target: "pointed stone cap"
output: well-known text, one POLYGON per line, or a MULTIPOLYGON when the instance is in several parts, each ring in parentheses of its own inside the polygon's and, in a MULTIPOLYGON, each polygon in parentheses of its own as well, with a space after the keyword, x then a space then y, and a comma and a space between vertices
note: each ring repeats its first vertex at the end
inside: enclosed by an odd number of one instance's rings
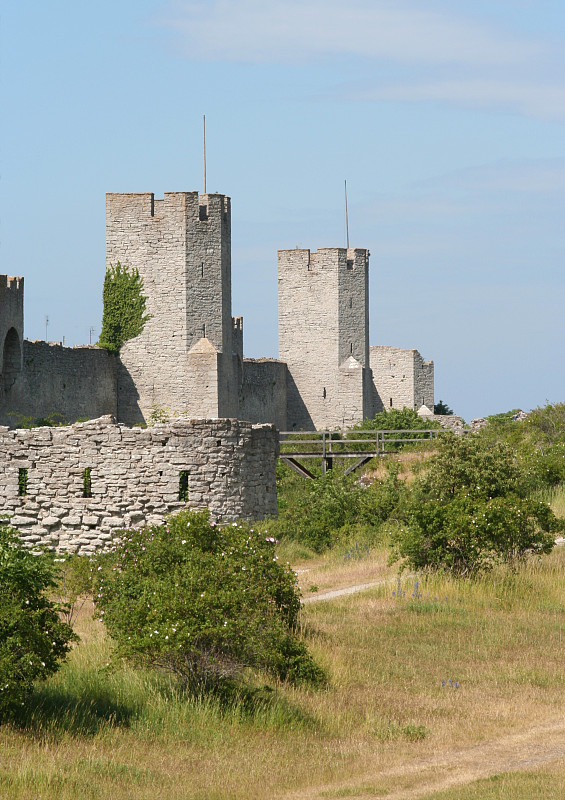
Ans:
POLYGON ((417 412, 418 416, 423 417, 430 416, 434 416, 434 412, 429 409, 426 405, 422 405, 417 412))
POLYGON ((355 359, 352 354, 341 363, 339 368, 342 370, 350 370, 362 368, 361 363, 355 359))
POLYGON ((190 348, 189 353, 198 353, 202 354, 206 353, 210 354, 211 353, 215 354, 217 353, 216 349, 207 337, 203 337, 190 348))

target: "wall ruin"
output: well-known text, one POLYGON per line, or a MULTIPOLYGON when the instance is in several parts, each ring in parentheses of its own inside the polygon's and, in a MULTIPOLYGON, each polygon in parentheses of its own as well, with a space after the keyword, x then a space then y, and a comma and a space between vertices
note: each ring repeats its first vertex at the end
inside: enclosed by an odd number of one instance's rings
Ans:
POLYGON ((276 461, 278 453, 278 438, 274 425, 255 425, 233 419, 205 420, 187 420, 145 428, 129 428, 107 416, 66 427, 10 430, 6 427, 0 428, 0 514, 11 516, 10 522, 29 546, 43 544, 62 552, 90 553, 110 543, 118 529, 133 525, 160 524, 167 514, 189 507, 199 509, 208 507, 214 520, 257 519, 276 515, 276 461), (185 488, 188 494, 187 503, 181 498, 185 488))

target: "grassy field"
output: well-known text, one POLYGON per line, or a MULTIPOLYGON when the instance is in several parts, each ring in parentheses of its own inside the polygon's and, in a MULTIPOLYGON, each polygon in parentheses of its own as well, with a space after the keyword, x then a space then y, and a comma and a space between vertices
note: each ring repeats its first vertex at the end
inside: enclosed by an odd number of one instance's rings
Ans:
POLYGON ((301 579, 305 598, 330 588, 382 580, 382 585, 361 594, 305 605, 301 620, 312 651, 329 672, 331 684, 321 693, 279 686, 275 691, 257 689, 257 676, 238 700, 195 700, 183 696, 167 676, 107 667, 111 647, 89 607, 83 608, 77 626, 82 640, 58 675, 39 688, 23 709, 20 726, 0 727, 0 797, 54 800, 142 799, 225 800, 241 798, 425 797, 443 799, 564 797, 565 767, 558 761, 477 781, 471 769, 463 785, 425 794, 430 770, 420 767, 475 745, 489 752, 489 743, 562 718, 564 687, 563 648, 565 637, 565 549, 557 548, 549 557, 528 563, 514 573, 502 569, 472 583, 440 577, 404 578, 399 591, 384 551, 321 559, 302 565, 301 579))

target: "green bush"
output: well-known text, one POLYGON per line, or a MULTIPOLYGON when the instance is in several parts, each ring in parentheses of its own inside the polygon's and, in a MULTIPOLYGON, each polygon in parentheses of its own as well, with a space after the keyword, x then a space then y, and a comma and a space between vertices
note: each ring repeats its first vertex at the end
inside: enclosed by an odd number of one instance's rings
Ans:
POLYGON ((371 530, 375 537, 380 527, 396 509, 403 496, 405 486, 396 478, 396 472, 392 470, 386 480, 374 482, 367 486, 359 481, 359 476, 354 474, 346 476, 335 469, 315 480, 307 480, 289 471, 284 475, 282 471, 278 482, 279 504, 279 517, 268 523, 269 532, 277 538, 297 541, 319 553, 341 541, 348 540, 348 533, 358 526, 363 526, 371 530))
POLYGON ((530 553, 538 554, 547 553, 553 548, 556 533, 563 530, 565 524, 555 517, 548 504, 531 498, 529 477, 521 468, 510 447, 502 442, 495 443, 477 434, 464 437, 446 436, 439 442, 437 454, 429 460, 429 471, 415 482, 405 516, 405 524, 392 533, 395 557, 406 558, 406 564, 414 568, 447 569, 458 575, 470 575, 489 568, 498 562, 512 563, 530 553))
POLYGON ((14 530, 5 525, 0 525, 0 719, 4 718, 25 700, 26 695, 31 691, 34 681, 45 679, 57 670, 60 662, 70 649, 70 643, 77 638, 70 627, 60 619, 57 605, 46 597, 46 591, 55 586, 56 571, 52 556, 48 554, 35 555, 23 547, 14 530))
POLYGON ((208 512, 189 511, 171 517, 166 525, 127 531, 113 552, 99 557, 96 597, 97 607, 109 633, 117 643, 117 655, 173 672, 191 691, 201 692, 238 679, 246 667, 261 669, 281 680, 315 683, 323 682, 323 672, 313 661, 297 631, 300 603, 294 572, 276 561, 273 538, 242 524, 219 526, 210 523, 208 512))
MULTIPOLYGON (((358 432, 367 431, 413 431, 438 430, 442 428, 437 421, 420 417, 414 409, 405 407, 401 410, 393 408, 379 413, 370 419, 366 419, 350 428, 347 435, 348 440, 354 440, 363 435, 358 432)), ((401 440, 404 438, 409 439, 430 439, 428 434, 408 433, 404 435, 400 433, 395 436, 396 441, 385 444, 385 450, 390 451, 396 451, 405 446, 401 440)), ((361 451, 367 449, 367 445, 360 444, 352 447, 361 451)))

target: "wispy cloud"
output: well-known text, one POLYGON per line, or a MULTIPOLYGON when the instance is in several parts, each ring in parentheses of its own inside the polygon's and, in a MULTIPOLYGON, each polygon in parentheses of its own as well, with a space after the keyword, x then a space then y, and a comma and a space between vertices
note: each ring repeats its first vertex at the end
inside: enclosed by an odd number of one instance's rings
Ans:
POLYGON ((332 97, 350 101, 439 102, 471 108, 509 112, 542 119, 565 120, 565 67, 558 39, 547 40, 514 32, 509 29, 454 11, 447 2, 423 3, 415 0, 237 0, 166 0, 157 23, 175 32, 178 45, 188 58, 200 61, 266 65, 281 64, 290 66, 329 63, 334 67, 356 60, 356 84, 329 88, 332 97))
POLYGON ((162 12, 161 22, 181 34, 184 51, 193 58, 214 61, 228 61, 248 63, 298 63, 352 55, 367 58, 417 63, 479 65, 519 64, 541 54, 545 48, 541 42, 492 30, 488 26, 450 14, 422 8, 422 3, 382 0, 297 0, 171 0, 162 12))
POLYGON ((548 119, 561 120, 565 119, 565 85, 509 77, 505 79, 485 76, 476 78, 442 79, 424 83, 403 83, 377 86, 364 90, 345 91, 345 95, 351 99, 366 100, 413 101, 433 101, 491 110, 518 112, 526 116, 548 119))

